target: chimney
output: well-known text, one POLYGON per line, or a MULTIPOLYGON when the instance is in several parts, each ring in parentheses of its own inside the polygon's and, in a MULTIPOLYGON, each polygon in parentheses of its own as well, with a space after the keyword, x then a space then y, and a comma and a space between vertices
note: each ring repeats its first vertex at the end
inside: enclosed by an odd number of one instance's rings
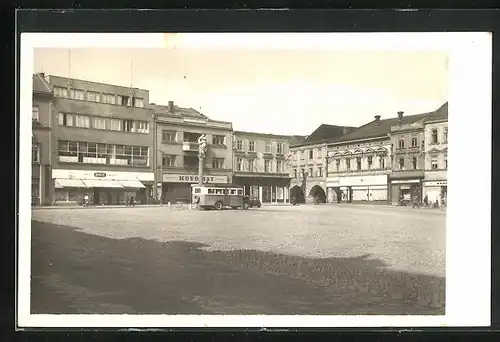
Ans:
POLYGON ((168 101, 168 107, 170 112, 173 113, 174 111, 174 101, 168 101))
POLYGON ((374 116, 375 120, 376 121, 380 121, 381 116, 380 115, 376 115, 374 116))
POLYGON ((402 120, 404 112, 403 111, 399 111, 397 112, 399 120, 402 120))
POLYGON ((348 133, 349 131, 348 127, 344 127, 346 126, 342 127, 342 135, 344 135, 348 133))
POLYGON ((39 73, 40 77, 45 78, 45 74, 42 72, 39 73))

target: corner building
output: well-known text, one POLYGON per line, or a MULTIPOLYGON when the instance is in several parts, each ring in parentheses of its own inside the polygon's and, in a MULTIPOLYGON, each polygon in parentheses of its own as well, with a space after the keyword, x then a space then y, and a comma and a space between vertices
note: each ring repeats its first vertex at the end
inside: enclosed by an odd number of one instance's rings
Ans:
POLYGON ((203 134, 207 135, 208 149, 203 171, 203 183, 227 184, 232 182, 232 167, 233 163, 232 144, 232 123, 228 122, 213 120, 191 108, 185 108, 175 105, 173 101, 169 101, 168 105, 151 104, 150 107, 154 114, 154 128, 153 139, 155 179, 156 186, 155 199, 164 203, 171 202, 188 203, 191 199, 191 184, 198 183, 198 138, 203 134))
POLYGON ((151 147, 152 141, 151 124, 152 112, 147 107, 150 93, 146 90, 54 76, 46 76, 54 96, 54 103, 51 115, 52 127, 51 154, 52 166, 53 204, 81 204, 83 196, 87 194, 92 204, 124 204, 131 196, 143 203, 148 203, 153 195, 154 175, 152 167, 152 154, 151 147))
POLYGON ((289 203, 290 199, 289 192, 290 178, 286 156, 289 151, 289 145, 291 136, 260 133, 239 131, 234 131, 234 143, 233 147, 234 153, 234 172, 233 183, 244 186, 244 194, 254 198, 259 198, 262 203, 289 203))

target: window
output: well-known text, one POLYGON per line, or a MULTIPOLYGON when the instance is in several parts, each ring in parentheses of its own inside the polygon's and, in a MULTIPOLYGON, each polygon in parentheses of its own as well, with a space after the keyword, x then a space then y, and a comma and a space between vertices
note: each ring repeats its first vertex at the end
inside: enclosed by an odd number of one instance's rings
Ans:
POLYGON ((438 142, 438 130, 436 129, 432 129, 431 132, 431 143, 433 144, 437 144, 438 142))
POLYGON ((133 98, 132 101, 132 106, 134 107, 143 108, 144 106, 144 99, 140 98, 133 98))
POLYGON ((137 121, 136 124, 136 131, 140 133, 149 133, 149 123, 144 121, 137 121))
POLYGON ((250 172, 254 172, 255 170, 255 160, 253 159, 249 159, 248 161, 249 169, 248 171, 250 172))
POLYGON ((279 160, 276 163, 276 172, 278 173, 282 173, 283 171, 283 161, 279 160))
POLYGON ((237 171, 244 171, 244 159, 242 158, 237 158, 237 171))
POLYGON ((164 154, 162 157, 162 165, 165 167, 175 167, 176 165, 176 155, 164 154))
POLYGON ((304 178, 304 169, 300 169, 299 177, 302 178, 304 178))
POLYGON ((96 102, 100 102, 100 97, 101 97, 100 93, 92 91, 87 91, 87 100, 90 101, 96 102))
POLYGON ((336 159, 336 170, 339 171, 340 171, 340 161, 341 163, 340 159, 336 159))
POLYGON ((124 123, 123 127, 123 131, 128 132, 135 132, 135 122, 132 120, 124 120, 123 123, 124 123))
POLYGON ((122 120, 118 119, 111 119, 110 122, 110 129, 114 131, 122 131, 122 120))
POLYGON ((447 169, 448 168, 448 164, 447 153, 445 156, 445 169, 447 169))
POLYGON ((243 141, 240 139, 239 138, 236 142, 236 148, 238 151, 242 151, 243 149, 243 141))
POLYGON ((33 145, 32 148, 32 163, 40 163, 40 152, 39 145, 33 145))
POLYGON ((294 179, 297 178, 297 169, 293 169, 292 172, 292 176, 294 179))
POLYGON ((174 131, 162 130, 162 142, 167 143, 171 142, 175 142, 176 140, 176 132, 174 131))
POLYGON ((322 168, 320 167, 318 167, 316 174, 317 177, 322 177, 322 168))
POLYGON ((372 168, 373 162, 373 158, 372 156, 368 156, 367 159, 368 169, 370 170, 372 168))
POLYGON ((39 107, 37 106, 33 106, 32 109, 32 121, 38 121, 40 120, 39 115, 39 107))
POLYGON ((100 129, 105 130, 106 128, 106 119, 102 118, 92 118, 92 128, 95 129, 100 129))
POLYGON ((431 159, 431 169, 438 169, 438 160, 437 156, 432 156, 431 159))
POLYGON ((85 94, 83 90, 73 89, 71 89, 70 92, 70 98, 72 99, 79 100, 83 100, 85 99, 84 94, 85 94))
POLYGON ((265 146, 265 153, 271 153, 272 150, 271 149, 272 145, 271 147, 271 141, 266 141, 265 146))
POLYGON ((102 93, 101 98, 102 103, 113 104, 117 103, 116 102, 116 96, 113 94, 103 94, 102 93))
POLYGON ((412 157, 412 166, 415 171, 417 168, 417 157, 412 157))
POLYGON ((448 127, 445 127, 444 130, 444 134, 443 132, 444 136, 444 143, 447 143, 448 141, 448 127))
POLYGON ((318 148, 317 153, 317 158, 320 159, 322 158, 322 149, 320 148, 318 148))
POLYGON ((356 159, 356 168, 359 172, 361 169, 361 159, 362 158, 358 157, 356 159))
POLYGON ((266 160, 268 159, 264 160, 264 172, 268 173, 269 171, 270 173, 270 160, 266 160))
POLYGON ((64 87, 54 87, 53 89, 54 95, 55 97, 66 98, 68 97, 68 89, 64 87))
POLYGON ((350 158, 346 159, 346 168, 349 172, 350 168, 350 159, 348 159, 350 158))
POLYGON ((399 158, 399 168, 400 170, 404 170, 404 158, 399 158))
POLYGON ((398 141, 398 148, 405 148, 405 143, 404 138, 400 138, 398 141))
POLYGON ((313 159, 314 158, 313 153, 314 155, 314 150, 310 149, 312 150, 309 150, 309 159, 313 159))
POLYGON ((212 141, 213 139, 213 145, 224 146, 225 144, 225 136, 221 135, 214 135, 212 141))
POLYGON ((249 150, 250 152, 254 152, 255 150, 255 141, 249 141, 249 150))
POLYGON ((411 147, 418 147, 418 141, 417 137, 412 137, 411 142, 411 147))
POLYGON ((304 160, 305 158, 305 150, 301 150, 301 160, 304 160))
POLYGON ((89 116, 80 115, 76 115, 75 126, 78 127, 86 128, 90 128, 90 120, 89 116))
POLYGON ((130 98, 129 96, 119 95, 118 98, 119 101, 118 102, 119 105, 128 106, 130 106, 130 98))
POLYGON ((309 177, 313 177, 313 168, 309 168, 308 171, 307 176, 309 177))
POLYGON ((284 144, 282 143, 277 143, 277 154, 283 154, 284 148, 284 144))
POLYGON ((63 113, 59 113, 58 116, 58 124, 62 126, 73 126, 73 115, 71 114, 63 113))
POLYGON ((378 157, 379 161, 379 166, 381 169, 385 169, 385 160, 384 156, 380 156, 378 157))
POLYGON ((223 169, 224 167, 224 158, 213 158, 212 161, 212 168, 217 169, 223 169))

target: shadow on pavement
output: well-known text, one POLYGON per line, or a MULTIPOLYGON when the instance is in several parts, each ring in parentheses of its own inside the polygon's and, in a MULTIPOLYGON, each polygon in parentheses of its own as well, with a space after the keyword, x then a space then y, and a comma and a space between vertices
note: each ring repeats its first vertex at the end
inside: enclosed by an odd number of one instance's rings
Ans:
POLYGON ((136 238, 119 240, 88 234, 70 227, 32 221, 31 312, 35 314, 50 313, 88 313, 111 314, 119 313, 182 314, 423 314, 431 315, 444 314, 444 300, 445 282, 443 278, 387 270, 380 260, 369 259, 369 255, 351 258, 312 259, 253 250, 219 251, 205 251, 202 244, 181 241, 161 242, 136 238))

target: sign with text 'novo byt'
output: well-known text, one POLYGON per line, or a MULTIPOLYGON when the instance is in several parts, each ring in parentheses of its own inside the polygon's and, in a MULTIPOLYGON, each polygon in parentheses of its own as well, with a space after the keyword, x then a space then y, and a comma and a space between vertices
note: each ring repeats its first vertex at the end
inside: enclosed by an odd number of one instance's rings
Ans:
MULTIPOLYGON (((163 182, 178 183, 197 183, 199 179, 197 175, 191 175, 171 174, 163 174, 163 182)), ((203 183, 214 183, 218 184, 223 183, 228 183, 227 176, 216 176, 211 175, 203 177, 203 183)))

